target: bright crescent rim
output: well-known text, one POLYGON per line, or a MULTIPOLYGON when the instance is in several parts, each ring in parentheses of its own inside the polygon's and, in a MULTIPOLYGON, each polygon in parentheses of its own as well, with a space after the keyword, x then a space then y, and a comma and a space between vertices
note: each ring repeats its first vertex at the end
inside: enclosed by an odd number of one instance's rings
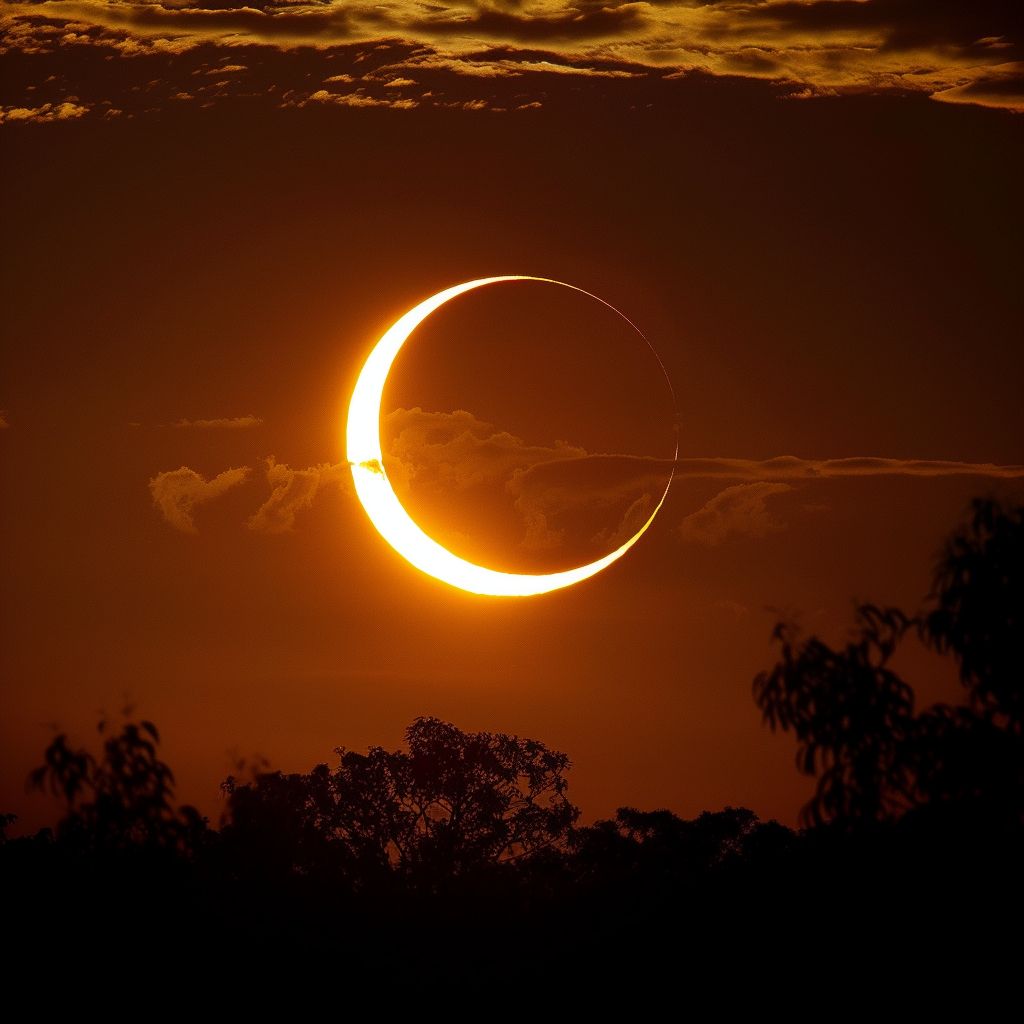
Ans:
POLYGON ((378 341, 364 364, 352 394, 346 428, 347 459, 350 464, 356 493, 375 528, 394 550, 419 570, 458 589, 485 596, 534 596, 570 586, 590 578, 620 559, 650 527, 669 491, 674 474, 674 467, 660 499, 646 522, 623 545, 597 561, 571 569, 545 574, 518 574, 489 569, 456 556, 426 534, 409 515, 394 492, 384 470, 380 436, 380 410, 384 389, 392 364, 412 331, 437 309, 460 294, 491 284, 515 281, 533 281, 560 285, 596 299, 626 321, 647 342, 672 388, 663 363, 642 332, 615 307, 584 289, 548 278, 525 275, 510 275, 480 279, 453 286, 428 298, 402 316, 378 341))

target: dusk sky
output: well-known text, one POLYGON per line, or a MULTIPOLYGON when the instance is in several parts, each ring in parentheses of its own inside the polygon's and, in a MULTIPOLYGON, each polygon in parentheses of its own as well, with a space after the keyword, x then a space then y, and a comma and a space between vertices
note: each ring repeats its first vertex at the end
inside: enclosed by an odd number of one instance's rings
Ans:
MULTIPOLYGON (((750 696, 753 676, 773 663, 772 626, 785 616, 838 643, 859 600, 918 607, 940 545, 975 495, 1024 498, 1024 198, 1024 35, 1019 4, 925 0, 710 3, 276 3, 60 1, 1 5, 0 143, 4 168, 0 460, 3 472, 0 803, 26 832, 52 820, 53 808, 22 786, 56 728, 87 740, 100 716, 129 704, 159 725, 182 798, 219 818, 219 783, 242 757, 294 772, 333 758, 333 747, 396 746, 415 715, 538 738, 572 757, 571 793, 587 821, 627 804, 684 814, 738 804, 793 825, 813 785, 794 771, 792 739, 768 732, 750 696), (388 380, 381 420, 387 474, 413 517, 450 551, 498 569, 541 574, 602 557, 644 521, 674 468, 669 496, 650 529, 622 559, 587 582, 539 598, 486 598, 459 591, 411 567, 379 537, 355 495, 343 437, 349 397, 365 358, 389 324, 426 297, 457 283, 508 273, 556 278, 611 302, 642 334, 588 296, 537 281, 499 283, 455 299, 414 332, 388 380)), ((922 652, 899 657, 921 700, 952 699, 955 669, 922 652)))

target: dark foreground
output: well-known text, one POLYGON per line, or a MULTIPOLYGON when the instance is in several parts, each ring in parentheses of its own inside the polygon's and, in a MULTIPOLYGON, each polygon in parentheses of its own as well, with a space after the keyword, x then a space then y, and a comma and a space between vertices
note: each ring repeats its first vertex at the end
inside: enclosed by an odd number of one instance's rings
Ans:
POLYGON ((431 717, 412 722, 404 750, 337 751, 338 765, 290 775, 260 769, 225 781, 226 814, 218 829, 174 800, 173 774, 160 758, 158 730, 149 722, 104 723, 99 754, 57 736, 29 784, 57 795, 66 810, 54 829, 0 843, 0 879, 9 999, 119 1017, 153 1012, 416 1012, 427 1017, 550 1017, 575 1011, 709 1016, 748 1011, 809 1014, 958 1011, 985 1019, 993 1006, 1012 1013, 1021 977, 1024 885, 1024 510, 978 501, 969 520, 951 536, 919 613, 863 606, 846 645, 836 648, 781 623, 778 663, 754 681, 754 698, 768 726, 794 734, 800 771, 817 781, 799 832, 733 807, 684 821, 668 811, 621 808, 614 819, 583 827, 568 794, 569 759, 538 741, 495 733, 468 733, 431 717), (964 702, 917 709, 912 688, 889 667, 894 651, 911 637, 957 660, 964 702))

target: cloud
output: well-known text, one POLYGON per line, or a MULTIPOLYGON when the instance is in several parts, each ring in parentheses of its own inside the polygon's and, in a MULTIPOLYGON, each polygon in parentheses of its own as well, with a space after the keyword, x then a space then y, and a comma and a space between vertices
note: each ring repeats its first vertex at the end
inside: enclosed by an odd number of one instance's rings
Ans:
POLYGON ((213 103, 243 96, 277 106, 304 107, 311 80, 362 83, 328 104, 341 107, 385 105, 386 97, 368 88, 378 65, 408 60, 433 78, 411 76, 408 96, 422 107, 454 107, 481 100, 492 110, 552 103, 547 80, 551 75, 601 76, 602 102, 611 94, 636 100, 633 84, 612 79, 644 78, 658 101, 678 99, 682 79, 696 75, 760 80, 777 85, 776 95, 805 98, 860 93, 920 94, 944 102, 1021 110, 1021 91, 1009 79, 1019 74, 1024 55, 1024 7, 999 0, 743 0, 632 3, 621 0, 500 0, 443 7, 423 0, 352 0, 344 4, 222 0, 140 0, 114 4, 103 0, 46 0, 4 6, 0 51, 57 55, 64 85, 44 85, 45 76, 5 87, 23 94, 6 98, 3 121, 50 121, 85 116, 113 116, 112 111, 150 112, 175 102, 213 103), (460 96, 458 78, 475 77, 521 81, 528 76, 533 94, 460 96), (129 58, 82 75, 83 50, 129 58), (200 61, 216 79, 197 90, 185 87, 200 61), (154 64, 139 82, 132 61, 154 64), (117 95, 85 97, 91 83, 117 95))
POLYGON ((80 104, 65 100, 57 103, 46 102, 37 107, 15 106, 0 106, 0 123, 46 123, 71 120, 82 117, 88 112, 88 108, 80 104))
POLYGON ((508 41, 526 42, 547 41, 574 41, 621 36, 629 33, 647 24, 646 3, 566 3, 558 13, 514 13, 487 7, 470 14, 447 11, 438 17, 409 21, 410 28, 432 35, 464 34, 475 37, 488 37, 508 41))
POLYGON ((766 498, 792 490, 790 482, 867 477, 911 477, 926 478, 973 476, 1001 479, 1024 479, 1024 466, 952 461, 862 457, 816 460, 785 456, 764 460, 725 458, 692 458, 675 461, 622 455, 582 454, 577 450, 570 459, 549 458, 514 470, 507 486, 525 528, 524 547, 530 550, 552 550, 563 544, 565 531, 554 525, 559 517, 584 509, 622 510, 618 529, 598 533, 594 538, 609 548, 618 546, 636 531, 650 514, 665 485, 669 471, 675 468, 675 479, 714 479, 744 481, 724 490, 703 509, 684 520, 680 533, 684 540, 715 544, 732 535, 760 536, 779 527, 765 509, 766 498))
POLYGON ((246 526, 257 533, 278 534, 293 530, 297 513, 311 507, 315 498, 328 486, 346 487, 351 478, 347 461, 332 465, 325 463, 302 470, 293 469, 271 457, 266 460, 266 477, 272 488, 272 494, 247 521, 246 526))
POLYGON ((645 492, 627 507, 617 527, 613 530, 601 530, 592 538, 593 542, 612 550, 616 549, 636 534, 637 532, 650 517, 655 508, 656 495, 650 492, 645 492))
MULTIPOLYGON (((621 545, 649 518, 673 468, 676 479, 720 480, 734 482, 684 522, 679 534, 686 540, 714 544, 734 535, 759 536, 778 527, 765 508, 766 499, 793 489, 789 483, 841 478, 978 476, 996 479, 1024 479, 1024 466, 960 461, 857 457, 816 459, 782 456, 764 460, 729 458, 660 459, 629 455, 592 453, 566 441, 538 445, 462 410, 448 413, 430 412, 417 408, 395 410, 382 418, 382 439, 388 476, 397 492, 442 513, 441 523, 451 537, 469 527, 452 514, 451 497, 466 508, 469 525, 479 517, 480 507, 505 518, 524 552, 547 552, 564 547, 570 530, 575 539, 607 550, 621 545)), ((349 487, 348 463, 324 463, 298 470, 270 457, 264 463, 271 494, 245 523, 254 533, 279 534, 293 530, 299 513, 310 508, 327 489, 349 487)), ((154 501, 172 526, 195 533, 191 510, 242 481, 249 469, 232 469, 209 481, 185 467, 149 481, 154 501)), ((240 426, 255 416, 229 420, 183 421, 190 426, 240 426)))
POLYGON ((262 425, 263 420, 253 415, 248 415, 239 417, 204 419, 180 419, 173 424, 174 428, 185 429, 248 429, 262 425))
POLYGON ((417 407, 412 409, 397 409, 383 418, 382 429, 389 477, 401 484, 433 489, 453 489, 459 491, 499 481, 509 481, 516 471, 550 461, 564 461, 588 456, 586 450, 563 441, 556 441, 550 445, 531 444, 514 434, 504 431, 464 410, 449 413, 427 412, 417 407))
POLYGON ((418 408, 396 410, 383 419, 385 466, 397 491, 410 493, 427 502, 455 494, 473 492, 476 507, 485 499, 491 508, 501 499, 521 528, 520 548, 531 553, 552 551, 565 545, 567 517, 572 517, 574 535, 582 523, 614 517, 615 527, 595 530, 590 543, 618 546, 645 520, 665 485, 668 471, 664 465, 638 459, 597 459, 584 448, 562 440, 546 445, 535 444, 480 419, 464 409, 451 413, 427 412, 418 408), (544 466, 558 467, 554 473, 542 473, 544 466))
MULTIPOLYGON (((732 537, 761 537, 781 529, 783 525, 770 515, 766 505, 769 498, 795 489, 785 480, 802 481, 872 477, 910 477, 927 478, 975 476, 1003 479, 1024 478, 1024 466, 937 460, 894 459, 875 457, 854 457, 837 459, 813 460, 784 456, 766 460, 720 459, 685 459, 676 463, 676 476, 680 478, 717 478, 753 481, 733 485, 718 493, 699 510, 684 519, 677 532, 684 542, 715 546, 732 537)), ((817 511, 822 505, 804 504, 805 511, 817 511)))
POLYGON ((635 78, 644 75, 649 69, 639 65, 624 66, 621 62, 597 59, 581 62, 569 56, 541 50, 525 50, 496 46, 484 51, 458 55, 423 48, 403 60, 379 69, 377 76, 393 71, 409 70, 424 73, 432 72, 455 75, 465 78, 520 78, 527 76, 555 75, 588 78, 635 78))
POLYGON ((730 537, 760 538, 781 529, 782 525, 773 519, 766 508, 767 501, 770 497, 793 490, 792 486, 784 483, 758 482, 731 486, 717 494, 700 509, 685 518, 678 528, 677 534, 684 542, 716 547, 730 537))
POLYGON ((765 5, 750 18, 756 23, 758 17, 774 22, 783 27, 808 31, 821 35, 877 32, 881 37, 883 49, 895 51, 932 47, 985 45, 987 41, 1003 39, 1009 33, 1018 41, 1024 25, 1020 5, 1001 0, 874 0, 792 0, 765 5))
POLYGON ((959 86, 933 94, 932 98, 945 103, 977 105, 1012 110, 1019 113, 1024 113, 1024 62, 995 69, 999 73, 959 86))
POLYGON ((353 36, 353 20, 349 9, 333 4, 285 5, 237 2, 218 3, 205 0, 186 6, 149 2, 113 4, 100 0, 44 0, 31 6, 45 15, 64 16, 110 29, 147 34, 193 37, 192 46, 238 35, 255 39, 293 41, 299 39, 321 37, 337 41, 353 36))
POLYGON ((564 541, 565 530, 552 525, 562 517, 600 514, 602 518, 616 516, 617 526, 600 529, 591 538, 592 542, 610 548, 617 547, 632 535, 650 515, 668 480, 671 461, 618 456, 582 455, 569 460, 554 459, 529 465, 514 471, 505 489, 514 497, 514 507, 525 527, 523 546, 529 550, 552 550, 564 541))
POLYGON ((876 457, 855 457, 815 460, 785 455, 765 460, 714 458, 683 459, 677 462, 677 475, 691 477, 717 477, 756 480, 801 480, 844 477, 893 476, 927 477, 974 476, 1008 479, 1024 477, 1024 466, 943 460, 899 459, 876 457))
POLYGON ((746 483, 754 489, 727 488, 721 504, 696 514, 682 533, 688 537, 696 531, 725 536, 740 532, 743 516, 751 524, 747 532, 767 529, 772 521, 763 507, 767 498, 791 489, 787 482, 859 477, 937 477, 974 476, 1002 479, 1024 478, 1024 466, 960 461, 859 457, 816 459, 782 456, 764 460, 717 458, 658 459, 626 455, 593 453, 565 441, 539 446, 481 420, 465 409, 452 413, 427 412, 417 408, 396 410, 383 419, 387 471, 398 489, 408 488, 421 495, 466 492, 476 488, 505 488, 523 528, 522 547, 530 551, 549 551, 564 545, 566 532, 561 523, 566 516, 598 513, 617 516, 618 526, 600 531, 591 539, 612 548, 627 540, 650 514, 667 481, 669 471, 675 469, 675 479, 721 479, 746 483))
POLYGON ((190 468, 183 466, 176 470, 159 473, 149 481, 149 487, 154 503, 169 524, 182 532, 194 534, 198 532, 193 521, 193 512, 196 507, 218 497, 244 481, 250 472, 247 467, 229 469, 208 480, 190 468))
POLYGON ((530 473, 538 477, 570 471, 580 474, 591 472, 587 467, 601 467, 621 475, 652 475, 661 470, 675 469, 675 478, 753 480, 809 480, 848 477, 885 476, 935 477, 972 476, 1006 479, 1024 478, 1024 465, 941 460, 903 459, 867 456, 832 459, 810 459, 793 456, 779 456, 763 460, 721 457, 695 457, 672 460, 613 454, 587 454, 572 460, 572 466, 563 466, 556 459, 530 469, 530 473))
POLYGON ((311 104, 332 104, 343 106, 362 108, 375 107, 387 107, 392 109, 407 110, 413 109, 419 105, 417 99, 407 98, 399 98, 375 97, 368 95, 362 90, 358 90, 348 93, 334 93, 321 89, 311 94, 306 98, 295 103, 299 107, 305 107, 311 104))

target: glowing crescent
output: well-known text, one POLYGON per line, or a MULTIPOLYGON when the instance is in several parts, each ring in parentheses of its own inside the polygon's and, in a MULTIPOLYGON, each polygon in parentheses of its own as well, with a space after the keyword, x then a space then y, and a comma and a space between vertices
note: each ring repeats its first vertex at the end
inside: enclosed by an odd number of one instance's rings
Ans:
POLYGON ((443 304, 464 293, 489 284, 513 281, 536 281, 560 285, 594 298, 613 311, 644 337, 627 318, 607 302, 578 287, 550 279, 521 275, 510 275, 475 280, 446 289, 430 297, 402 316, 378 341, 363 366, 352 395, 347 422, 347 458, 351 466, 357 496, 377 531, 403 558, 428 575, 463 590, 488 596, 532 596, 567 587, 590 578, 622 557, 648 529, 665 500, 674 474, 674 469, 655 509, 635 534, 613 552, 596 561, 572 569, 545 574, 519 574, 493 570, 457 557, 427 535, 408 514, 390 485, 383 464, 379 425, 383 392, 392 364, 412 331, 443 304))

